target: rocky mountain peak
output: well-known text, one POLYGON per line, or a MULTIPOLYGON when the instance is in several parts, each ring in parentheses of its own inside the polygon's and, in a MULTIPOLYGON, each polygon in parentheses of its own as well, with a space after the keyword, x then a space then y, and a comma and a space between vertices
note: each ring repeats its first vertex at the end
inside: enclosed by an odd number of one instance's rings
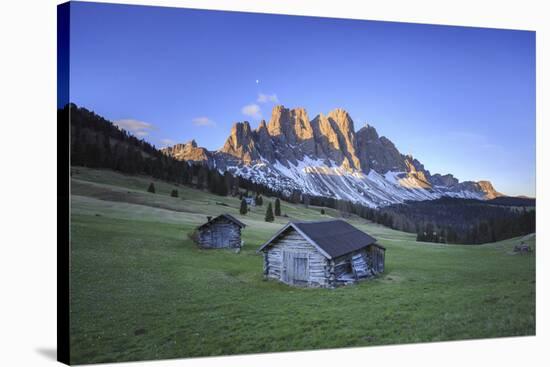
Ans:
POLYGON ((439 174, 435 174, 431 176, 431 181, 434 186, 449 187, 454 187, 459 184, 459 180, 455 178, 452 174, 447 174, 443 175, 439 174))
POLYGON ((259 157, 259 154, 256 149, 255 143, 250 125, 248 121, 238 122, 233 125, 230 135, 221 149, 222 152, 239 159, 246 163, 249 163, 259 157))
POLYGON ((257 128, 253 130, 247 121, 235 123, 223 147, 214 153, 199 147, 194 140, 165 149, 164 153, 186 161, 196 162, 203 161, 222 170, 227 169, 238 175, 267 184, 276 190, 298 190, 316 195, 344 198, 374 205, 380 205, 407 200, 428 200, 444 195, 477 198, 492 198, 500 195, 488 181, 462 182, 450 175, 430 174, 419 160, 410 155, 401 154, 392 141, 384 136, 380 136, 373 126, 366 124, 356 132, 353 119, 343 108, 336 108, 325 115, 321 113, 310 121, 304 108, 288 108, 278 105, 273 108, 269 122, 262 120, 257 128))
POLYGON ((282 105, 275 105, 272 110, 271 118, 267 126, 269 134, 272 136, 284 135, 284 130, 287 129, 290 122, 290 110, 286 108, 282 105))
POLYGON ((376 129, 372 126, 368 124, 367 124, 358 131, 357 130, 357 135, 362 135, 362 139, 365 141, 373 141, 379 139, 379 136, 376 129))
POLYGON ((478 181, 477 183, 482 191, 485 193, 485 197, 488 199, 493 199, 500 196, 504 196, 500 192, 496 191, 490 181, 482 180, 483 181, 478 181))
POLYGON ((313 137, 313 132, 306 110, 303 108, 288 109, 281 105, 278 105, 273 108, 271 118, 269 123, 267 126, 268 131, 271 136, 290 144, 295 144, 313 137))
POLYGON ((257 129, 255 130, 257 131, 264 130, 264 128, 267 132, 267 126, 266 121, 262 119, 257 129))
POLYGON ((364 171, 368 172, 372 169, 379 173, 384 174, 390 171, 399 172, 407 172, 409 167, 406 163, 406 159, 389 139, 383 136, 379 137, 377 132, 373 127, 365 126, 357 132, 357 144, 361 163, 364 171))
POLYGON ((355 133, 354 123, 347 111, 341 108, 337 108, 331 111, 330 111, 327 117, 335 123, 344 135, 355 133))
POLYGON ((211 153, 206 149, 198 146, 196 141, 193 139, 185 143, 181 144, 177 144, 171 147, 167 147, 160 150, 167 155, 172 156, 177 159, 184 160, 195 163, 203 163, 210 164, 211 160, 211 153))

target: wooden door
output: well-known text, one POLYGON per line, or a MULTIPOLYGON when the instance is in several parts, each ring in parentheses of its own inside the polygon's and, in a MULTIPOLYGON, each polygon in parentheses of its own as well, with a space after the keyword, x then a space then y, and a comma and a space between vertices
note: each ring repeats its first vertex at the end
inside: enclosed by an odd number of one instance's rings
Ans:
POLYGON ((307 282, 308 278, 308 261, 307 257, 295 257, 293 262, 294 272, 294 280, 298 282, 307 282))
POLYGON ((218 248, 226 247, 224 245, 224 240, 223 231, 217 228, 214 228, 212 232, 212 237, 213 247, 218 248))
POLYGON ((309 270, 308 257, 307 253, 304 254, 300 253, 288 252, 284 251, 283 254, 285 269, 283 277, 283 281, 290 283, 303 283, 308 281, 309 275, 309 270))

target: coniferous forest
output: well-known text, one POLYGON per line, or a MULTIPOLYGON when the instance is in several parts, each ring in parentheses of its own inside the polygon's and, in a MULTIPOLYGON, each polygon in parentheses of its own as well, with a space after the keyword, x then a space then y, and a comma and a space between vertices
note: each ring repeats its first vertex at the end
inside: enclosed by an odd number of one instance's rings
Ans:
MULTIPOLYGON (((228 172, 222 173, 205 165, 176 160, 164 154, 153 145, 130 134, 92 111, 71 104, 58 111, 58 121, 67 125, 70 114, 71 138, 71 165, 110 169, 128 174, 140 174, 205 190, 217 195, 243 196, 242 191, 255 193, 257 205, 261 205, 263 195, 279 198, 289 202, 338 209, 343 216, 354 214, 366 219, 394 229, 417 234, 417 241, 463 244, 478 244, 497 241, 535 232, 535 203, 533 199, 502 197, 487 201, 444 197, 440 199, 416 202, 407 202, 375 209, 353 202, 331 198, 306 195, 298 191, 285 194, 273 191, 268 187, 234 175, 228 172)), ((281 215, 277 210, 276 204, 275 215, 281 215)))
MULTIPOLYGON (((128 174, 143 174, 159 179, 210 191, 212 193, 223 196, 230 195, 239 195, 239 189, 276 197, 277 193, 264 186, 243 178, 235 176, 228 172, 221 174, 217 169, 211 169, 205 165, 192 164, 174 159, 164 154, 158 149, 143 139, 139 139, 100 116, 84 108, 80 108, 73 104, 64 108, 70 108, 71 144, 71 165, 110 169, 128 174)), ((66 110, 58 110, 58 120, 63 121, 68 125, 66 110)))
POLYGON ((344 214, 354 214, 371 221, 394 229, 417 234, 417 241, 462 244, 479 244, 498 241, 535 232, 536 215, 534 199, 507 200, 500 198, 485 201, 481 200, 444 197, 436 200, 412 201, 374 209, 356 203, 323 197, 309 197, 310 205, 324 206, 337 209, 344 214))

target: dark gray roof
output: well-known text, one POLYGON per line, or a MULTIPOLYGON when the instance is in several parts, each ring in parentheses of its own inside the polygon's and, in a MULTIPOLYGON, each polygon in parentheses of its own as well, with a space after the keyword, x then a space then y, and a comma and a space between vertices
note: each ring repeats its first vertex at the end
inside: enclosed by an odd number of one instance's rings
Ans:
POLYGON ((333 258, 361 249, 370 245, 376 245, 377 247, 384 248, 376 243, 376 239, 345 221, 341 220, 331 220, 329 221, 305 222, 290 222, 261 247, 258 251, 262 250, 266 247, 289 227, 293 228, 297 231, 313 245, 317 247, 326 257, 333 258))
POLYGON ((198 227, 201 228, 206 225, 210 224, 215 221, 219 218, 221 217, 225 218, 230 221, 235 223, 237 225, 242 228, 246 227, 246 225, 242 222, 237 219, 231 215, 226 213, 225 213, 211 219, 206 223, 205 223, 198 227))

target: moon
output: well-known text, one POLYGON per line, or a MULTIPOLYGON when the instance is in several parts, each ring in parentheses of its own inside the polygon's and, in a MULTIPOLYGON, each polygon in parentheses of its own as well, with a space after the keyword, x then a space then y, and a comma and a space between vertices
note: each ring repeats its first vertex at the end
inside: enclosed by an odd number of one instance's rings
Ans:
POLYGON ((257 78, 255 82, 257 83, 255 84, 259 84, 259 80, 257 78))

